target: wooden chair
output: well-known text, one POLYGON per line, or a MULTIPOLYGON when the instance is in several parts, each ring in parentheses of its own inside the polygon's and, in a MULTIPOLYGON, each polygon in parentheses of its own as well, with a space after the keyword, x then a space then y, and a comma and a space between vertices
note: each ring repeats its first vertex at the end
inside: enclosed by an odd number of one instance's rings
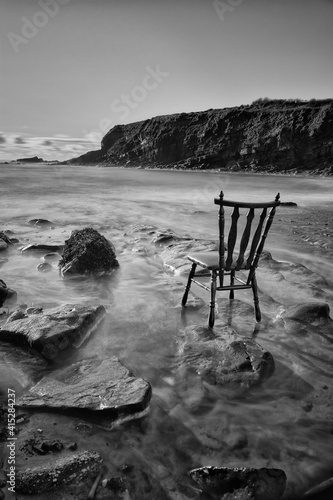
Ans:
POLYGON ((230 291, 229 299, 234 299, 234 291, 236 290, 252 288, 253 294, 256 320, 260 323, 261 319, 257 287, 256 270, 260 256, 263 250, 266 238, 274 218, 276 207, 280 205, 280 193, 276 195, 275 201, 264 203, 249 203, 224 200, 224 195, 222 190, 219 197, 214 199, 214 203, 219 205, 219 252, 210 252, 196 253, 186 256, 192 263, 181 306, 186 306, 188 295, 192 282, 210 292, 210 302, 209 325, 212 329, 215 321, 215 299, 217 291, 230 291), (237 227, 240 215, 240 209, 249 209, 242 237, 237 240, 237 227), (224 207, 232 207, 231 222, 226 247, 225 244, 225 212, 224 207), (202 267, 209 273, 200 273, 200 277, 205 276, 211 276, 210 287, 194 279, 198 275, 194 274, 198 265, 202 267), (255 218, 257 222, 254 226, 250 250, 246 252, 250 239, 252 222, 255 218), (247 280, 245 281, 236 276, 237 271, 247 272, 247 280), (225 276, 230 276, 230 284, 224 284, 225 276), (254 216, 257 209, 261 212, 258 218, 254 216), (240 240, 238 253, 234 249, 240 240), (217 286, 217 276, 219 280, 219 286, 217 286))

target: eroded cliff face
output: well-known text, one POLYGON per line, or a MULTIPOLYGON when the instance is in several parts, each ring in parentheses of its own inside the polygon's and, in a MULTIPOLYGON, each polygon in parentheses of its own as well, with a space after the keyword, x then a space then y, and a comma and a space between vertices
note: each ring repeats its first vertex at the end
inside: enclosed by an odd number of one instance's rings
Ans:
POLYGON ((210 168, 243 171, 290 172, 306 172, 325 175, 333 175, 333 100, 292 101, 263 99, 246 106, 154 117, 148 120, 113 127, 104 137, 101 144, 101 150, 88 153, 73 161, 77 163, 104 162, 117 165, 138 166, 147 167, 151 166, 180 168, 203 169, 210 168))

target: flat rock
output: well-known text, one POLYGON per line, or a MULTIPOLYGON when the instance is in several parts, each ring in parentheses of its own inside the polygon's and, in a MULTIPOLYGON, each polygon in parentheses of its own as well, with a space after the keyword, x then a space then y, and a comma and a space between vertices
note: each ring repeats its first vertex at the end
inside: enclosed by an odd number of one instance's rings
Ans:
POLYGON ((203 326, 189 326, 182 333, 179 343, 179 352, 182 364, 193 370, 210 383, 215 384, 235 384, 247 387, 258 384, 271 376, 274 372, 275 366, 273 356, 263 348, 253 339, 237 335, 230 327, 217 327, 213 333, 210 328, 203 326))
POLYGON ((216 493, 223 494, 233 493, 237 496, 237 492, 241 491, 243 496, 238 497, 228 496, 221 498, 252 498, 255 500, 278 500, 284 493, 287 478, 284 470, 273 468, 262 468, 258 469, 243 467, 239 468, 217 467, 201 467, 203 468, 193 469, 189 473, 193 480, 197 482, 201 488, 216 493))
POLYGON ((78 274, 91 274, 98 275, 109 274, 119 266, 116 256, 114 245, 97 231, 91 228, 84 228, 86 229, 73 231, 69 239, 66 241, 61 261, 59 263, 60 272, 63 277, 78 274))
POLYGON ((66 304, 43 311, 38 311, 21 319, 14 320, 7 323, 0 328, 0 340, 12 343, 20 346, 24 348, 32 348, 49 361, 54 361, 62 357, 67 353, 79 348, 82 344, 96 328, 105 314, 105 309, 102 305, 96 307, 70 304, 66 304))
POLYGON ((39 244, 41 243, 34 243, 24 246, 21 250, 21 252, 24 253, 34 251, 39 251, 58 252, 62 252, 63 248, 63 245, 39 244))
POLYGON ((18 400, 17 405, 24 408, 32 408, 49 411, 54 410, 66 412, 73 410, 86 410, 90 413, 95 412, 104 416, 110 423, 123 417, 136 416, 147 408, 151 397, 151 385, 143 379, 134 377, 132 373, 115 357, 103 360, 93 357, 79 361, 64 369, 60 369, 45 377, 18 400))
POLYGON ((102 458, 98 453, 89 451, 83 451, 72 454, 68 454, 54 460, 45 461, 44 464, 16 472, 16 491, 21 494, 36 494, 45 492, 66 485, 87 477, 96 475, 102 462, 102 458))

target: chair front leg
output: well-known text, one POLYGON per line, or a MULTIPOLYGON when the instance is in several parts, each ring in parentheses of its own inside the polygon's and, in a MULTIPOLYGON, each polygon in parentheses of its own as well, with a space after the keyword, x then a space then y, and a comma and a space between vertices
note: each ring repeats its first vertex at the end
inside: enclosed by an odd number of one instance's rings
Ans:
POLYGON ((191 285, 193 277, 194 279, 195 272, 197 265, 196 263, 193 263, 188 277, 188 281, 186 286, 185 291, 183 296, 181 305, 184 307, 186 305, 188 297, 188 295, 191 285))
POLYGON ((216 289, 217 283, 216 285, 217 277, 217 271, 212 269, 211 274, 211 294, 210 305, 209 322, 209 326, 211 329, 214 325, 215 319, 215 305, 216 289))
MULTIPOLYGON (((235 271, 233 270, 231 270, 230 275, 230 286, 234 286, 235 280, 235 271)), ((229 298, 232 300, 233 298, 234 300, 234 290, 230 290, 229 298)))
POLYGON ((261 313, 259 305, 258 290, 257 286, 257 282, 255 272, 252 277, 251 282, 254 300, 255 314, 255 315, 257 322, 260 322, 261 320, 261 313))

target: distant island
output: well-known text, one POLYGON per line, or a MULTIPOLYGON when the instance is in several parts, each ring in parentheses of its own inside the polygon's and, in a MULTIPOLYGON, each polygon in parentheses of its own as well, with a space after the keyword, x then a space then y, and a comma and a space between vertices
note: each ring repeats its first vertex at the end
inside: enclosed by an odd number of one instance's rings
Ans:
POLYGON ((251 172, 286 173, 306 173, 314 175, 333 175, 333 99, 303 101, 299 100, 273 100, 266 98, 256 100, 252 104, 229 108, 159 116, 142 121, 113 127, 102 139, 101 148, 70 160, 65 163, 88 165, 93 164, 112 165, 149 168, 166 168, 199 170, 210 169, 251 172))
POLYGON ((16 162, 25 163, 41 163, 45 161, 41 158, 38 158, 36 155, 35 157, 25 158, 17 159, 16 162))

